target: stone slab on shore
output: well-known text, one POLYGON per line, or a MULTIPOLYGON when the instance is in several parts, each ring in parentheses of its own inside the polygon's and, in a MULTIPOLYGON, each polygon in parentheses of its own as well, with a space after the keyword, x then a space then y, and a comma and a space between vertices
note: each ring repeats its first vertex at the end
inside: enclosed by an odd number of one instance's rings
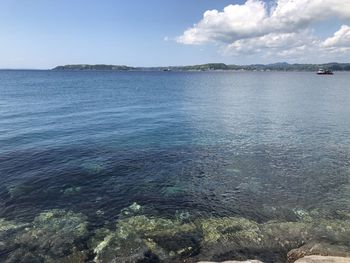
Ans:
MULTIPOLYGON (((308 256, 298 259, 300 260, 295 261, 295 263, 350 263, 350 258, 348 257, 341 257, 325 256, 311 255, 313 256, 308 256)), ((232 261, 216 262, 202 261, 197 263, 264 263, 258 260, 248 260, 246 261, 232 261)))
POLYGON ((295 262, 296 263, 350 263, 350 258, 348 257, 340 257, 322 256, 307 256, 305 257, 300 259, 295 262))
POLYGON ((318 256, 331 257, 346 258, 350 258, 350 248, 347 246, 339 245, 335 245, 328 243, 323 242, 319 243, 312 242, 310 243, 290 251, 287 256, 287 263, 293 263, 297 261, 299 259, 304 258, 308 256, 318 256))
POLYGON ((229 261, 219 262, 215 262, 203 261, 197 263, 264 263, 258 260, 248 260, 246 261, 229 261))

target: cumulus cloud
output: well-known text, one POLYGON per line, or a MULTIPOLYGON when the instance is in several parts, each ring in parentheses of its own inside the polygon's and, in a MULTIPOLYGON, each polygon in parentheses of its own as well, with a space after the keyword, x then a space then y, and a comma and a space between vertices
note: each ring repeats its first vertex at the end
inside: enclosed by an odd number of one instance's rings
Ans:
POLYGON ((350 26, 344 25, 342 25, 340 29, 336 32, 335 32, 333 36, 326 39, 321 45, 321 47, 323 47, 332 51, 339 51, 341 52, 350 50, 350 26))
POLYGON ((315 43, 318 41, 306 30, 300 32, 284 33, 271 33, 258 37, 249 38, 237 40, 230 44, 225 47, 224 51, 228 53, 245 53, 250 54, 260 52, 264 50, 277 51, 281 49, 281 48, 296 49, 296 48, 300 50, 305 49, 305 47, 311 43, 315 43))
POLYGON ((214 10, 206 11, 200 21, 187 30, 175 40, 180 43, 185 44, 195 44, 218 43, 221 45, 224 54, 250 53, 250 54, 264 51, 267 53, 274 50, 282 55, 305 51, 311 46, 320 48, 349 47, 349 26, 344 26, 331 37, 327 39, 322 43, 314 37, 309 29, 313 23, 334 17, 341 18, 350 18, 350 0, 277 0, 270 6, 260 0, 247 0, 244 4, 229 5, 222 11, 214 10))
POLYGON ((323 20, 333 17, 350 18, 350 0, 278 0, 276 3, 276 7, 272 10, 271 15, 268 19, 273 23, 275 23, 280 30, 286 30, 290 29, 294 30, 307 27, 312 23, 323 20))
POLYGON ((230 5, 224 8, 223 13, 216 10, 206 11, 203 16, 202 20, 191 28, 185 31, 183 35, 178 38, 178 42, 186 44, 200 44, 208 42, 217 42, 215 41, 230 42, 242 38, 256 36, 264 33, 265 29, 260 25, 267 18, 267 12, 265 4, 263 2, 254 0, 249 0, 243 5, 230 5))

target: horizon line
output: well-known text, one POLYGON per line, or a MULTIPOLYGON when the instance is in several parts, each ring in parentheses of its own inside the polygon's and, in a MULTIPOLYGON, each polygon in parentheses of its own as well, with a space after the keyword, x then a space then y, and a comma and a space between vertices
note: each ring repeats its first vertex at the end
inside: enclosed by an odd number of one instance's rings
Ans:
POLYGON ((294 63, 287 62, 283 62, 279 61, 281 62, 266 63, 262 63, 240 64, 231 64, 220 62, 211 62, 198 64, 178 65, 156 66, 131 66, 123 64, 116 64, 94 63, 91 64, 87 63, 77 63, 71 64, 57 65, 53 67, 47 68, 0 68, 1 71, 4 71, 9 70, 7 71, 16 70, 20 70, 27 71, 25 70, 42 71, 51 70, 57 67, 71 66, 76 65, 83 65, 94 66, 98 65, 117 66, 124 66, 132 68, 166 68, 180 67, 197 66, 212 64, 223 64, 229 66, 243 66, 241 67, 248 66, 261 65, 265 66, 279 64, 298 65, 315 65, 336 64, 350 64, 350 62, 339 62, 331 61, 333 62, 315 63, 302 63, 298 62, 294 63))

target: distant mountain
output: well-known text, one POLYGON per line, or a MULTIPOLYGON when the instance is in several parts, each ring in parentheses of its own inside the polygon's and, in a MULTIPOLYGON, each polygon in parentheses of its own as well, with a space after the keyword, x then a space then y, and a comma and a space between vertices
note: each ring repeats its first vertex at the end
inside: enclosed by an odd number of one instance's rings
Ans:
POLYGON ((122 65, 111 65, 99 64, 95 65, 83 64, 74 64, 76 65, 72 65, 58 66, 52 69, 53 70, 60 71, 64 70, 73 71, 97 71, 97 70, 101 71, 111 71, 109 70, 122 71, 133 70, 134 68, 122 65))
POLYGON ((155 67, 131 67, 123 65, 108 65, 100 64, 96 65, 80 64, 72 65, 58 66, 52 69, 56 71, 204 71, 227 70, 259 71, 315 71, 320 68, 329 69, 333 71, 350 71, 350 63, 337 63, 335 62, 323 64, 290 64, 286 62, 278 62, 280 63, 266 64, 238 65, 227 65, 223 63, 211 63, 198 65, 186 66, 155 67))

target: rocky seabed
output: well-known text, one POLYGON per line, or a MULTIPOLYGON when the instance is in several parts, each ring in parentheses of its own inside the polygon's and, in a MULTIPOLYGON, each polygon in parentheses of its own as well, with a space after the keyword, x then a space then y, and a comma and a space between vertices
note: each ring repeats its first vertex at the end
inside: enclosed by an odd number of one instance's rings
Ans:
POLYGON ((144 214, 142 207, 135 203, 122 211, 113 227, 101 227, 93 230, 86 216, 82 214, 64 210, 52 210, 41 213, 31 223, 21 223, 0 218, 0 262, 11 263, 23 262, 38 263, 44 262, 53 263, 75 263, 86 262, 105 263, 134 262, 138 263, 177 262, 191 263, 198 262, 224 262, 229 263, 241 261, 255 263, 261 262, 292 263, 335 262, 350 262, 350 214, 343 213, 341 219, 334 219, 320 216, 323 213, 300 211, 296 212, 299 219, 291 222, 271 221, 260 223, 244 218, 239 217, 201 218, 193 219, 187 214, 182 214, 171 219, 151 216, 144 214))

